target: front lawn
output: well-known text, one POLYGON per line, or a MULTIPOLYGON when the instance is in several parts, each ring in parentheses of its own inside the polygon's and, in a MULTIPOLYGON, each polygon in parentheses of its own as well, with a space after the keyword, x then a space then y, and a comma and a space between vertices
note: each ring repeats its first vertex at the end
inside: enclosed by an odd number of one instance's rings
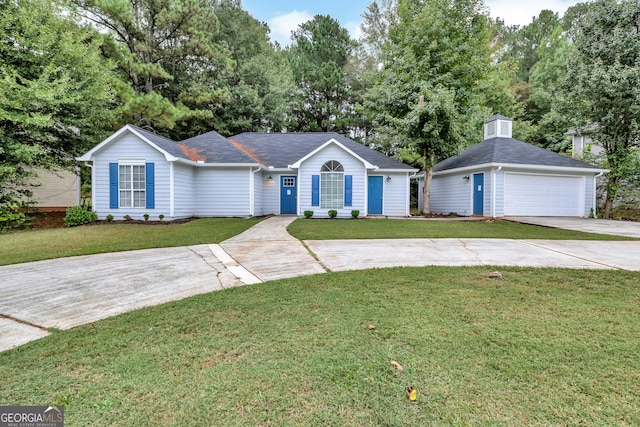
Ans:
POLYGON ((259 222, 260 219, 226 218, 203 218, 180 224, 155 225, 139 224, 116 224, 94 225, 0 234, 0 265, 4 265, 62 257, 153 248, 218 243, 244 231, 259 222))
POLYGON ((278 281, 212 293, 133 312, 52 335, 0 355, 0 401, 4 405, 64 405, 67 425, 124 425, 147 426, 174 425, 267 426, 550 425, 640 425, 640 376, 638 326, 640 322, 640 272, 502 268, 503 278, 487 278, 490 268, 454 268, 428 267, 333 273, 278 281), (418 399, 413 403, 405 397, 405 387, 416 387, 418 399), (393 359, 404 368, 402 372, 390 363, 393 359))
POLYGON ((288 227, 289 233, 301 240, 365 239, 384 238, 497 238, 520 239, 575 240, 637 240, 630 237, 607 235, 544 227, 524 224, 503 220, 488 221, 430 220, 372 219, 344 220, 308 219, 298 219, 288 227))

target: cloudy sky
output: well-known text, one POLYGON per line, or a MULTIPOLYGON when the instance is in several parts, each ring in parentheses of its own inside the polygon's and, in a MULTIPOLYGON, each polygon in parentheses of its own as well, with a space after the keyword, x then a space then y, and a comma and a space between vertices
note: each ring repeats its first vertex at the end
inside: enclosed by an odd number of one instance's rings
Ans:
MULTIPOLYGON (((359 33, 359 25, 362 19, 361 15, 371 0, 242 0, 243 7, 257 19, 268 23, 271 30, 271 38, 284 46, 289 44, 291 32, 300 24, 313 18, 317 14, 330 15, 338 20, 342 26, 348 29, 353 37, 357 37, 359 33)), ((507 25, 525 25, 531 22, 533 17, 538 15, 541 10, 550 9, 562 15, 567 8, 579 2, 579 0, 539 0, 525 1, 503 0, 484 0, 491 12, 491 16, 502 18, 507 25)))

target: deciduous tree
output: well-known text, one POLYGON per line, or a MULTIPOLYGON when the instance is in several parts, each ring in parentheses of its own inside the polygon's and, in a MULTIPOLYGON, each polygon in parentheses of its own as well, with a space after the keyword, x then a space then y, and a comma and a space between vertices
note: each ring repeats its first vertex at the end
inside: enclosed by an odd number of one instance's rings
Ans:
POLYGON ((569 58, 564 86, 569 96, 568 111, 572 112, 576 122, 584 126, 591 124, 598 125, 592 138, 604 148, 608 167, 610 171, 607 177, 606 198, 604 217, 608 218, 621 181, 628 178, 634 163, 634 148, 638 147, 640 135, 640 4, 637 0, 596 0, 588 4, 586 11, 574 18, 570 34, 575 48, 569 58))
POLYGON ((74 158, 107 134, 112 124, 111 113, 114 107, 112 65, 101 57, 99 49, 99 34, 76 25, 73 13, 62 4, 54 1, 34 0, 4 1, 0 10, 0 209, 18 203, 28 190, 24 185, 31 175, 34 168, 55 169, 72 166, 74 158))

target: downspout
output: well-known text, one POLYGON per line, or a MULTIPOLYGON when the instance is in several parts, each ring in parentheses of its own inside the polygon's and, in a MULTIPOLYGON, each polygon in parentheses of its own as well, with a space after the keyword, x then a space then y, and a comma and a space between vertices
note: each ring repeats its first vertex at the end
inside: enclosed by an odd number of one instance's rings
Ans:
POLYGON ((250 169, 250 211, 249 213, 251 217, 255 216, 255 174, 263 169, 259 167, 255 170, 250 169))

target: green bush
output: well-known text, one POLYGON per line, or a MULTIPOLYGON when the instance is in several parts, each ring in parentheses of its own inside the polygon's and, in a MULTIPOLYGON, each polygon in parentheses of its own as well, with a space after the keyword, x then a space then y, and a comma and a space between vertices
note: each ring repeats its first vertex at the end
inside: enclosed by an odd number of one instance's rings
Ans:
POLYGON ((143 216, 145 221, 148 221, 150 216, 149 214, 145 213, 143 216))
POLYGON ((360 211, 358 210, 353 210, 352 209, 351 214, 354 219, 357 219, 360 213, 360 211))
POLYGON ((128 215, 125 215, 123 216, 124 220, 128 221, 132 220, 132 217, 131 216, 127 214, 128 215))
POLYGON ((161 222, 163 220, 165 216, 162 214, 161 213, 158 217, 161 222))
POLYGON ((312 217, 314 213, 314 211, 310 210, 305 210, 304 213, 305 218, 308 219, 312 217))
POLYGON ((0 209, 0 232, 5 232, 27 226, 29 218, 20 210, 19 206, 2 206, 0 209))
POLYGON ((114 216, 110 214, 109 213, 106 217, 106 221, 108 222, 112 222, 114 220, 114 216))
POLYGON ((97 214, 94 212, 88 210, 82 206, 77 205, 71 207, 66 210, 66 215, 64 220, 67 226, 70 227, 89 223, 97 221, 97 214))
POLYGON ((336 217, 338 213, 337 210, 329 210, 328 213, 329 217, 333 219, 334 218, 336 217))

